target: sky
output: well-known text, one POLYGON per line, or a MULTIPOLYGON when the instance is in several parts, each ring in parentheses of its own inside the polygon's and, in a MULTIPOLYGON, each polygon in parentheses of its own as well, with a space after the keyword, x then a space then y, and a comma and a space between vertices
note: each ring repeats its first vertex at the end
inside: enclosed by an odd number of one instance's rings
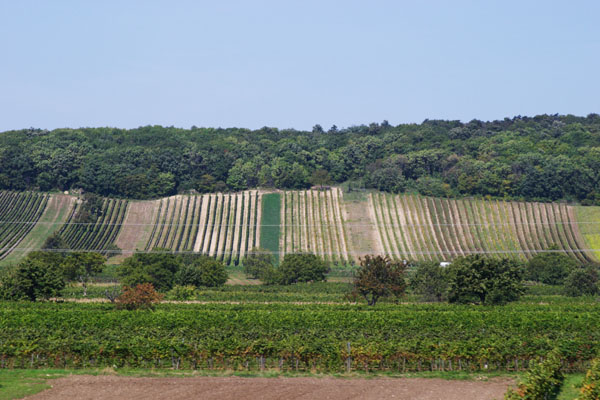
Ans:
POLYGON ((421 122, 425 119, 492 120, 519 115, 600 113, 600 1, 580 1, 464 1, 460 0, 434 1, 327 1, 227 1, 160 1, 0 0, 0 131, 33 127, 45 129, 103 126, 133 128, 144 125, 259 128, 265 126, 282 128, 310 129, 315 125, 345 127, 387 120, 392 124, 421 122))

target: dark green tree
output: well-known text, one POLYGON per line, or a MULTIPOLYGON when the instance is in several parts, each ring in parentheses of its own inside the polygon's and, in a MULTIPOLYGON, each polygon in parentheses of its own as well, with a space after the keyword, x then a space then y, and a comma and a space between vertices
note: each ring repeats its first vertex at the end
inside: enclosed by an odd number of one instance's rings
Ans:
POLYGON ((405 263, 392 261, 389 257, 375 256, 368 255, 360 259, 360 266, 356 273, 353 283, 352 297, 363 296, 369 305, 375 305, 380 298, 393 296, 397 298, 403 296, 406 288, 405 274, 406 270, 405 263))
POLYGON ((195 256, 191 263, 184 263, 175 274, 174 281, 176 285, 185 286, 191 285, 197 287, 217 287, 222 286, 226 283, 228 276, 225 266, 223 263, 207 256, 195 256))
POLYGON ((558 247, 553 246, 548 250, 553 250, 550 252, 538 253, 531 258, 526 265, 527 279, 553 285, 558 285, 562 284, 571 271, 577 266, 577 262, 571 257, 558 251, 558 247))
POLYGON ((268 250, 260 248, 253 248, 249 253, 242 261, 245 274, 254 279, 262 279, 269 274, 271 274, 274 267, 275 260, 273 254, 268 250))
POLYGON ((173 254, 168 252, 170 250, 157 248, 149 253, 137 253, 123 261, 118 271, 122 284, 133 287, 139 284, 150 283, 159 291, 167 291, 172 288, 174 281, 174 275, 180 269, 183 264, 181 258, 173 254))
POLYGON ((3 274, 0 284, 0 295, 3 299, 10 300, 26 300, 35 301, 39 299, 47 300, 52 297, 59 297, 65 286, 65 282, 63 276, 63 271, 60 265, 46 263, 42 258, 38 257, 34 254, 34 256, 28 256, 15 268, 10 270, 3 274))
POLYGON ((410 279, 410 286, 414 293, 420 296, 425 301, 436 301, 440 302, 446 299, 448 288, 448 280, 446 267, 441 267, 438 262, 421 262, 418 263, 414 272, 410 279))
POLYGON ((564 290, 566 295, 572 297, 587 295, 596 295, 600 292, 598 267, 590 265, 591 266, 577 267, 570 272, 564 282, 564 290))
POLYGON ((278 269, 269 276, 265 277, 267 283, 287 285, 302 282, 312 282, 323 281, 326 279, 326 275, 329 271, 329 267, 326 262, 314 254, 310 253, 291 253, 286 254, 278 269))
POLYGON ((99 253, 89 252, 72 252, 63 261, 62 266, 67 279, 81 283, 83 290, 83 296, 87 296, 88 283, 92 277, 102 272, 105 266, 106 258, 99 253))
POLYGON ((479 255, 471 255, 455 259, 447 269, 449 281, 449 294, 448 299, 452 303, 502 304, 517 300, 524 291, 522 284, 522 267, 513 260, 504 258, 500 259, 487 257, 479 255))

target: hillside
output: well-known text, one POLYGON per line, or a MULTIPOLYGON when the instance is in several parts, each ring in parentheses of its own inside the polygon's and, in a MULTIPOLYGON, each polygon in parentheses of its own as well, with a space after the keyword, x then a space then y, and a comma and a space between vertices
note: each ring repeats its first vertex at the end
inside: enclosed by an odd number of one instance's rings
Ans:
POLYGON ((274 192, 250 191, 226 194, 178 195, 150 201, 132 201, 106 198, 101 199, 97 217, 93 221, 82 220, 83 201, 74 196, 58 194, 0 192, 0 238, 4 263, 17 261, 30 250, 41 248, 46 238, 55 233, 61 235, 71 249, 99 251, 111 257, 111 262, 117 263, 137 250, 148 251, 154 248, 163 248, 181 252, 204 253, 230 264, 238 264, 253 247, 265 247, 279 258, 290 252, 308 251, 314 252, 333 264, 344 265, 355 262, 364 254, 389 254, 393 259, 430 260, 441 261, 472 253, 483 253, 525 260, 553 246, 582 262, 599 261, 600 207, 573 206, 562 203, 516 202, 485 199, 454 199, 430 197, 413 194, 393 195, 388 193, 355 191, 345 193, 337 187, 325 189, 274 192))

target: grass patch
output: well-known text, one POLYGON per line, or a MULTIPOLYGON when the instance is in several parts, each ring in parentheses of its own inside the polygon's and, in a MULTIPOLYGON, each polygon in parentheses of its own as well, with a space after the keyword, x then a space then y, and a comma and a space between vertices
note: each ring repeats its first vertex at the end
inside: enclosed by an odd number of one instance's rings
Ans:
MULTIPOLYGON (((582 222, 577 224, 579 229, 583 236, 587 246, 590 249, 600 249, 600 233, 598 229, 600 222, 600 207, 594 206, 577 206, 575 209, 577 222, 582 222)), ((600 250, 592 252, 597 260, 600 260, 600 250)))
POLYGON ((260 224, 261 225, 260 240, 260 246, 272 252, 278 264, 279 260, 279 248, 280 226, 281 195, 278 193, 269 193, 262 196, 262 212, 260 224))
POLYGON ((580 394, 580 388, 581 390, 583 380, 585 375, 583 374, 570 374, 566 376, 557 399, 558 400, 573 400, 577 398, 580 394))

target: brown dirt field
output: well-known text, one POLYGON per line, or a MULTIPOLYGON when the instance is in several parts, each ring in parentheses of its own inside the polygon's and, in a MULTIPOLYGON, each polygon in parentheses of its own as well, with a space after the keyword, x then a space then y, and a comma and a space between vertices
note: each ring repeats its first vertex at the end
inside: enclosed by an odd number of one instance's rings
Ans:
POLYGON ((156 212, 158 208, 159 201, 129 201, 127 213, 120 231, 115 242, 118 247, 123 250, 123 254, 114 258, 120 261, 129 256, 137 249, 144 249, 146 245, 152 230, 156 212))
POLYGON ((346 225, 347 235, 349 240, 348 247, 353 254, 355 261, 358 262, 358 258, 366 254, 383 254, 383 246, 377 228, 374 208, 371 202, 366 198, 362 201, 352 201, 342 197, 343 207, 342 209, 345 214, 344 218, 346 225))
POLYGON ((193 398, 226 400, 231 399, 355 399, 367 400, 374 399, 449 400, 469 399, 473 400, 500 399, 512 381, 507 379, 494 379, 487 381, 469 381, 415 378, 340 379, 332 378, 262 378, 216 377, 160 378, 147 378, 112 376, 72 376, 49 381, 53 388, 27 398, 32 400, 77 399, 155 399, 186 400, 193 398))

